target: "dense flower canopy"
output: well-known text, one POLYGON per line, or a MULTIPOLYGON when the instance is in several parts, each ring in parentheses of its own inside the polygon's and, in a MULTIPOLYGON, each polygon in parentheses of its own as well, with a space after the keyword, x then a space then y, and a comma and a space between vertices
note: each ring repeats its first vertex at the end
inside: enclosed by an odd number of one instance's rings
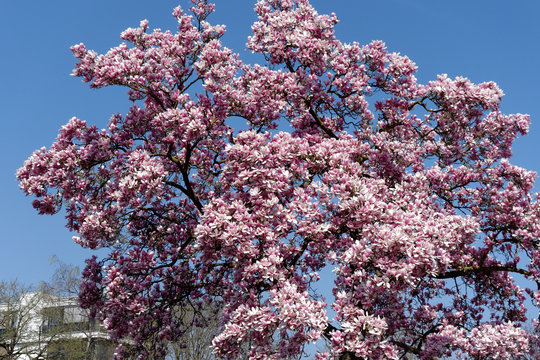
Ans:
POLYGON ((259 0, 255 9, 258 15, 247 48, 264 56, 265 64, 248 66, 219 42, 225 28, 207 23, 214 5, 198 0, 187 13, 179 7, 172 13, 178 20, 178 32, 149 31, 147 21, 122 33, 123 43, 102 56, 80 44, 71 48, 78 62, 73 73, 94 87, 125 86, 133 105, 125 115, 114 115, 103 131, 74 117, 64 126, 51 148, 37 150, 17 173, 23 191, 35 197, 34 206, 41 214, 53 214, 64 208, 69 229, 79 234, 73 239, 86 249, 109 248, 108 257, 87 259, 80 297, 83 306, 92 309, 117 339, 129 338, 141 358, 162 357, 168 341, 177 341, 191 325, 177 309, 205 307, 211 301, 221 308, 222 326, 213 343, 217 355, 223 358, 278 359, 299 358, 309 342, 326 341, 327 349, 316 355, 318 359, 382 359, 415 358, 512 359, 527 353, 536 339, 522 329, 529 297, 537 306, 540 280, 540 207, 531 191, 536 174, 510 163, 512 141, 528 131, 528 115, 504 115, 498 110, 503 93, 495 83, 472 84, 467 78, 441 76, 425 85, 415 79, 416 65, 405 56, 388 52, 382 42, 344 44, 334 37, 335 15, 319 15, 306 0, 259 0), (318 292, 319 272, 330 267, 334 270, 333 297, 324 299, 318 292))

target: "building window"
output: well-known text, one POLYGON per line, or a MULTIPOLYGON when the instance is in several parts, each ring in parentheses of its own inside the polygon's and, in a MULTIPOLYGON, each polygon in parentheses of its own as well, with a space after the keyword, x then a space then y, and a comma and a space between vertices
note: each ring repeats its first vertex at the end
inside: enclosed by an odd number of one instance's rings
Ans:
POLYGON ((46 335, 60 331, 62 326, 64 325, 64 307, 49 307, 42 310, 43 321, 42 330, 42 334, 46 335))

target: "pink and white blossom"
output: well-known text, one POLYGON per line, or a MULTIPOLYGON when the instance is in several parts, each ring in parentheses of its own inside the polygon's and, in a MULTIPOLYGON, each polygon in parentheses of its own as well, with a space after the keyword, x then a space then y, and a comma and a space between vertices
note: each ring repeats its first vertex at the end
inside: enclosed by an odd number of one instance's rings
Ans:
POLYGON ((329 348, 314 356, 318 359, 394 359, 411 358, 516 359, 528 352, 532 339, 521 327, 528 318, 525 305, 530 298, 537 308, 540 296, 535 285, 540 282, 540 205, 532 191, 536 174, 511 163, 513 140, 527 133, 530 117, 521 114, 505 115, 499 110, 503 93, 494 82, 475 84, 466 78, 441 75, 427 84, 418 83, 415 63, 405 56, 389 52, 383 42, 342 44, 335 36, 336 15, 319 15, 307 0, 259 0, 255 7, 258 18, 247 46, 265 57, 267 64, 247 65, 219 42, 226 28, 212 25, 206 20, 215 7, 204 0, 192 1, 190 12, 175 8, 178 32, 151 30, 147 20, 121 34, 124 43, 101 55, 80 44, 71 48, 78 61, 73 73, 93 88, 124 86, 133 104, 124 115, 114 115, 103 131, 76 118, 69 120, 50 147, 37 150, 16 174, 24 192, 36 198, 33 204, 40 214, 54 214, 64 208, 67 227, 77 234, 73 241, 89 249, 102 248, 103 258, 91 257, 83 273, 80 301, 105 323, 114 339, 129 339, 140 358, 163 358, 167 341, 179 341, 193 323, 181 317, 175 309, 189 307, 197 310, 213 302, 221 309, 221 328, 213 343, 216 355, 225 359, 292 359, 302 355, 307 344, 325 341, 329 348), (333 269, 332 284, 318 280, 329 266, 333 269), (331 286, 333 296, 323 298, 319 286, 331 286), (515 282, 518 275, 530 283, 515 282))

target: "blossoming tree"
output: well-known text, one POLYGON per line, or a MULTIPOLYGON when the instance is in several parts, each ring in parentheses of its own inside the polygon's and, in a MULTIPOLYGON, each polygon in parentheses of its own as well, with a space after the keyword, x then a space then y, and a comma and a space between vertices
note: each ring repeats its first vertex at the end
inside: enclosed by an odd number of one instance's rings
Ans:
POLYGON ((526 319, 526 300, 538 301, 540 208, 531 192, 535 174, 510 163, 512 141, 528 130, 528 115, 504 115, 498 110, 503 93, 494 83, 473 84, 467 78, 441 76, 425 85, 416 82, 416 65, 405 56, 387 52, 379 40, 366 45, 340 43, 334 36, 335 15, 319 15, 306 0, 260 0, 255 7, 258 16, 247 48, 264 56, 265 64, 247 65, 218 41, 225 29, 205 21, 214 8, 209 2, 194 0, 189 13, 177 7, 178 32, 149 31, 147 21, 122 33, 123 43, 101 56, 80 44, 71 48, 78 61, 73 74, 94 87, 125 86, 133 105, 125 115, 114 115, 103 131, 74 117, 63 127, 51 148, 37 150, 17 173, 23 191, 35 197, 34 206, 40 214, 53 214, 64 208, 68 227, 79 235, 73 239, 83 247, 111 249, 107 257, 87 259, 79 300, 105 322, 114 338, 130 338, 142 358, 162 356, 166 342, 178 340, 198 319, 186 321, 177 309, 191 307, 196 310, 212 301, 222 309, 222 327, 212 344, 221 358, 286 359, 300 357, 309 342, 326 341, 328 349, 316 355, 318 359, 375 359, 422 358, 510 359, 524 355, 534 339, 519 327, 526 319), (334 268, 333 297, 325 298, 317 294, 318 271, 334 268))

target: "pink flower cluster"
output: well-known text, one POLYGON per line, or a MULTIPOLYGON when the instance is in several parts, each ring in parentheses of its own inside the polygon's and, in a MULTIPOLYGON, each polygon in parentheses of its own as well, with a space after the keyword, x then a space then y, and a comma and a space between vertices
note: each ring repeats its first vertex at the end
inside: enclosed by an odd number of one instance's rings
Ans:
POLYGON ((466 78, 441 76, 427 84, 419 84, 415 76, 418 67, 407 57, 387 51, 383 42, 343 44, 334 35, 336 15, 319 15, 307 0, 259 0, 255 7, 258 17, 247 47, 265 57, 267 64, 247 65, 219 42, 225 28, 206 22, 214 6, 203 0, 192 1, 191 15, 176 7, 178 32, 149 31, 148 21, 122 33, 124 43, 99 56, 82 44, 71 47, 78 62, 73 73, 94 88, 124 86, 133 104, 125 115, 116 114, 102 131, 74 117, 61 130, 53 146, 36 151, 17 173, 21 188, 32 197, 39 214, 54 214, 64 207, 68 228, 77 233, 75 241, 84 247, 109 249, 107 256, 87 260, 79 300, 105 323, 114 339, 128 339, 141 358, 163 358, 169 341, 178 341, 199 320, 187 321, 178 309, 190 308, 196 313, 210 303, 221 309, 221 328, 213 343, 217 356, 226 359, 291 359, 303 355, 305 344, 326 340, 327 350, 316 355, 317 359, 388 359, 411 358, 515 359, 527 353, 534 337, 522 330, 528 297, 538 306, 536 283, 540 282, 540 206, 531 192, 536 174, 511 164, 512 142, 528 129, 529 117, 521 114, 503 115, 499 108, 503 93, 494 83, 473 84, 466 78), (324 299, 319 292, 319 273, 329 267, 334 268, 333 299, 324 299), (516 283, 516 276, 524 277, 530 284, 516 283))

